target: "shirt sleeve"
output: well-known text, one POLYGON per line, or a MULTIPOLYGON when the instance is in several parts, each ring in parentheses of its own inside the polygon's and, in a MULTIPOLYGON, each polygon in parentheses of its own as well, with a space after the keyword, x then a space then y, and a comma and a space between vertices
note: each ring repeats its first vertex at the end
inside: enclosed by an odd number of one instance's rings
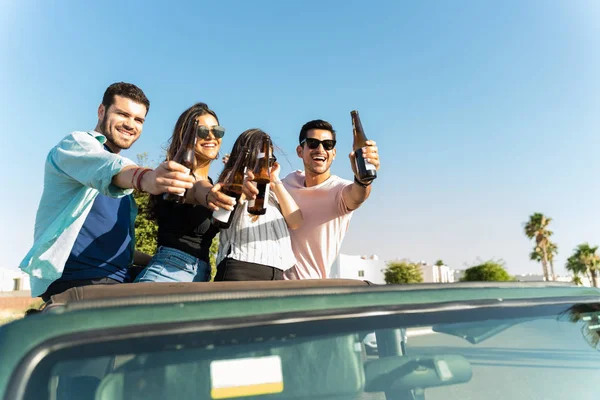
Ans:
POLYGON ((346 187, 352 184, 352 182, 344 181, 335 186, 336 194, 336 204, 338 205, 337 210, 339 216, 341 216, 352 212, 353 210, 349 209, 348 205, 347 205, 343 195, 343 192, 346 187))
POLYGON ((49 158, 58 170, 85 186, 93 188, 105 195, 116 198, 131 194, 134 190, 121 188, 111 183, 113 177, 121 171, 125 166, 136 165, 133 161, 105 150, 102 144, 90 134, 85 132, 76 132, 66 137, 52 150, 49 158))

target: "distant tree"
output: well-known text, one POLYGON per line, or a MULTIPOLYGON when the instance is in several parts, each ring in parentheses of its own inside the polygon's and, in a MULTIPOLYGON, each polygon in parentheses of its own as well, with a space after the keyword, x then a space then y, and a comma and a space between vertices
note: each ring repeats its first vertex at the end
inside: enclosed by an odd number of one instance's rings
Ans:
MULTIPOLYGON (((558 252, 557 246, 553 241, 548 241, 547 250, 548 266, 549 264, 551 276, 554 276, 554 259, 558 252)), ((530 260, 542 263, 543 256, 543 252, 541 250, 541 248, 536 246, 530 254, 530 260)))
POLYGON ((594 287, 598 287, 598 272, 600 268, 600 256, 597 254, 598 246, 591 246, 587 243, 583 243, 576 247, 572 255, 567 260, 566 269, 572 272, 574 276, 574 281, 576 278, 580 281, 579 275, 582 274, 586 275, 591 278, 591 281, 594 287))
POLYGON ((543 274, 546 281, 555 280, 556 278, 553 268, 553 263, 550 265, 550 258, 554 258, 549 255, 549 246, 554 245, 556 253, 556 245, 551 243, 550 238, 554 233, 547 228, 552 219, 541 213, 535 213, 530 216, 528 221, 524 225, 524 232, 527 237, 535 240, 534 252, 540 256, 539 259, 542 265, 543 274))
POLYGON ((150 255, 154 255, 156 251, 157 246, 156 242, 158 227, 155 221, 148 219, 147 214, 147 210, 149 199, 149 194, 135 190, 133 195, 138 207, 138 214, 135 223, 135 230, 136 250, 146 253, 150 255))
POLYGON ((387 267, 384 273, 384 279, 387 284, 406 284, 419 283, 423 282, 422 270, 419 264, 404 261, 394 261, 387 263, 387 267))
POLYGON ((211 268, 211 279, 209 280, 213 281, 217 271, 216 266, 216 257, 218 252, 219 244, 219 234, 217 234, 213 239, 209 252, 209 256, 211 268))
POLYGON ((461 279, 461 281, 515 281, 514 277, 510 276, 504 267, 501 261, 488 260, 478 265, 473 266, 465 270, 464 276, 461 279))
MULTIPOLYGON (((148 219, 148 210, 149 194, 141 191, 136 191, 132 194, 135 200, 138 208, 138 214, 135 223, 135 228, 136 250, 146 253, 150 255, 154 255, 157 247, 156 240, 158 228, 156 222, 156 221, 148 219)), ((142 153, 137 155, 137 164, 144 167, 151 168, 147 153, 142 153)))

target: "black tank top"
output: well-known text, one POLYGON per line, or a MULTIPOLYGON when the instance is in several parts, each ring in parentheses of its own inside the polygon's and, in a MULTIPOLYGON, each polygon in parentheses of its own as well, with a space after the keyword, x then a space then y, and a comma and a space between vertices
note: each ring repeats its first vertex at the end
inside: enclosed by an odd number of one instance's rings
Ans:
MULTIPOLYGON (((162 194, 158 198, 157 216, 158 228, 157 242, 158 246, 164 246, 174 248, 185 252, 192 255, 205 262, 209 262, 209 250, 213 239, 219 230, 211 224, 210 218, 213 212, 205 207, 200 205, 180 204, 173 202, 163 200, 162 194)), ((208 179, 212 184, 212 179, 208 179)))

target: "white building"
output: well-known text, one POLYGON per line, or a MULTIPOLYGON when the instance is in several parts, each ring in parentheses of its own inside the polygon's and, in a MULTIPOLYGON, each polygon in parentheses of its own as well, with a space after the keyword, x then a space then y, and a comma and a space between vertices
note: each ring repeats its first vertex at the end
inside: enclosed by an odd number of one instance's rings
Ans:
POLYGON ((418 264, 420 264, 424 283, 451 283, 455 281, 454 276, 454 271, 445 265, 439 266, 427 264, 426 262, 422 261, 418 264))
MULTIPOLYGON (((364 256, 340 254, 332 266, 330 274, 330 278, 356 279, 367 280, 376 284, 385 284, 384 273, 387 267, 387 262, 379 259, 376 255, 364 256)), ((424 283, 449 283, 454 282, 454 271, 445 265, 440 266, 430 265, 425 262, 420 262, 421 269, 424 283)))
POLYGON ((385 284, 384 271, 387 267, 386 262, 379 259, 376 255, 366 256, 339 254, 332 266, 330 274, 330 278, 354 279, 366 280, 376 284, 385 284))
POLYGON ((521 274, 519 275, 515 275, 515 279, 516 279, 521 282, 540 282, 545 281, 544 276, 540 274, 521 274))
POLYGON ((466 270, 454 270, 453 272, 454 282, 460 282, 460 280, 464 277, 465 271, 466 270))
POLYGON ((17 269, 0 268, 0 292, 17 291, 30 291, 30 280, 28 275, 17 269))

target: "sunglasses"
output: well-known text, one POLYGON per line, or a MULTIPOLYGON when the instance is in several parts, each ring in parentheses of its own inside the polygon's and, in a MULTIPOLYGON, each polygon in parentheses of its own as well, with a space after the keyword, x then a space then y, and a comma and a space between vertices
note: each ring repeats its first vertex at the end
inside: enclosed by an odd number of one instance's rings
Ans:
POLYGON ((211 131, 213 136, 218 139, 223 137, 225 133, 225 128, 221 126, 213 126, 209 127, 204 125, 199 125, 198 124, 196 133, 199 138, 204 139, 208 138, 210 132, 211 134, 211 131))
POLYGON ((336 144, 336 140, 331 139, 323 140, 323 141, 313 138, 305 138, 299 145, 303 145, 305 142, 309 149, 316 149, 322 144, 324 149, 327 151, 333 150, 336 144))
POLYGON ((274 155, 269 158, 269 167, 272 167, 273 165, 277 160, 277 159, 274 155))

